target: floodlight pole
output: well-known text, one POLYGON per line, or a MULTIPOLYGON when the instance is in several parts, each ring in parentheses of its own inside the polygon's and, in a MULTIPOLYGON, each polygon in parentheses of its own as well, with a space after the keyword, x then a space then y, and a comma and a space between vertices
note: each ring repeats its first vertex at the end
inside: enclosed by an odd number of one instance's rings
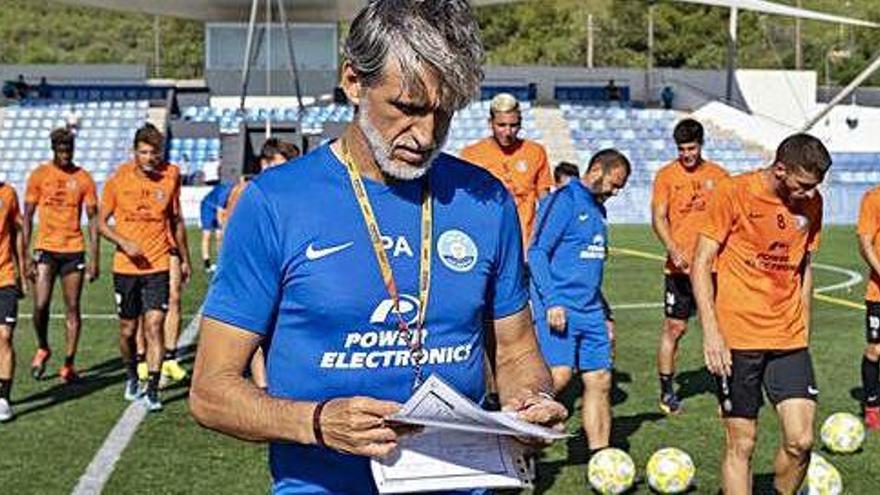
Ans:
POLYGON ((880 68, 880 55, 872 61, 872 63, 864 70, 826 105, 818 114, 807 121, 802 128, 802 132, 807 132, 826 116, 832 109, 849 96, 866 80, 880 68))
MULTIPOLYGON (((801 32, 802 28, 802 21, 800 17, 795 17, 795 34, 794 38, 795 50, 795 66, 796 70, 803 70, 802 34, 801 32)), ((802 0, 797 0, 796 5, 797 8, 802 8, 802 0)))
POLYGON ((587 67, 591 69, 594 67, 594 22, 593 15, 591 12, 587 17, 587 67))
POLYGON ((645 103, 651 103, 653 94, 652 86, 654 59, 655 26, 654 22, 656 5, 653 1, 649 3, 648 18, 648 41, 647 46, 648 50, 647 57, 647 63, 645 79, 646 86, 645 90, 646 94, 645 103))
POLYGON ((738 11, 737 7, 731 7, 730 11, 728 41, 727 79, 726 86, 726 99, 729 104, 733 101, 733 88, 735 80, 736 61, 737 53, 737 23, 738 11))
MULTIPOLYGON (((271 97, 272 87, 271 85, 272 81, 271 75, 272 61, 271 31, 272 9, 271 0, 265 0, 265 30, 266 50, 265 54, 266 58, 265 64, 266 76, 266 97, 271 97)), ((265 123, 265 137, 268 141, 272 133, 271 124, 271 112, 267 111, 265 123)))
POLYGON ((302 133, 302 128, 301 124, 305 110, 303 106, 300 80, 296 60, 292 34, 288 21, 286 11, 283 0, 277 0, 277 4, 279 11, 280 20, 284 30, 288 55, 288 68, 291 77, 294 83, 295 94, 297 99, 298 109, 297 117, 299 132, 302 133))
POLYGON ((241 85, 240 102, 239 108, 243 113, 245 106, 245 101, 249 79, 254 36, 258 6, 259 0, 252 0, 251 12, 249 20, 243 64, 241 85))

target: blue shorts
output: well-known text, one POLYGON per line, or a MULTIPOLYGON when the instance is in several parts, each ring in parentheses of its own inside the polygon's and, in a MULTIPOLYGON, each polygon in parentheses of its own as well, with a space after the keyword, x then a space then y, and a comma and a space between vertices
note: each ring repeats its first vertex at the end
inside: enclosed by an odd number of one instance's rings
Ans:
POLYGON ((200 224, 202 230, 209 230, 211 231, 220 229, 220 225, 217 216, 217 209, 211 205, 203 204, 200 209, 200 224))
POLYGON ((611 344, 607 331, 604 314, 601 310, 591 311, 587 313, 570 311, 566 311, 567 326, 564 332, 560 333, 551 331, 546 320, 546 314, 537 315, 535 323, 540 347, 547 363, 551 367, 570 367, 584 372, 606 370, 610 370, 612 366, 612 353, 611 344))

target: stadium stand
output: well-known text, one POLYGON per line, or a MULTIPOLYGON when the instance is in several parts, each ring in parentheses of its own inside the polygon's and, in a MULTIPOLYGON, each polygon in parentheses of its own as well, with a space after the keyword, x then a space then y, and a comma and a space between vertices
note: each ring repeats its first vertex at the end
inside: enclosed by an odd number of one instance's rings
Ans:
MULTIPOLYGON (((219 124, 221 133, 237 133, 240 125, 244 121, 254 123, 265 122, 267 119, 274 122, 297 122, 299 118, 299 110, 295 108, 252 108, 243 110, 232 108, 220 108, 208 106, 192 106, 181 109, 181 119, 197 122, 215 122, 219 124)), ((350 121, 353 115, 353 107, 332 103, 328 105, 307 106, 302 118, 303 129, 320 132, 325 122, 345 122, 350 121)))
POLYGON ((76 161, 93 175, 96 182, 103 182, 115 165, 129 158, 133 132, 146 121, 149 104, 148 99, 116 100, 96 100, 102 93, 95 91, 78 90, 59 94, 73 96, 77 99, 54 99, 25 100, 19 105, 6 107, 0 130, 0 174, 5 180, 17 185, 23 184, 30 169, 38 163, 50 159, 52 155, 48 136, 52 129, 68 125, 71 116, 75 116, 77 139, 76 161))
MULTIPOLYGON (((665 164, 677 156, 677 149, 671 137, 674 126, 685 114, 674 110, 633 108, 627 105, 589 103, 560 103, 560 109, 564 118, 568 122, 577 155, 577 161, 582 164, 587 163, 594 153, 605 148, 617 148, 629 157, 633 165, 633 170, 628 187, 622 191, 620 199, 609 204, 609 220, 620 223, 648 223, 650 219, 649 206, 654 175, 665 164)), ((705 156, 722 164, 733 174, 753 169, 764 163, 766 154, 758 148, 749 145, 733 134, 707 126, 707 137, 703 148, 705 156)))

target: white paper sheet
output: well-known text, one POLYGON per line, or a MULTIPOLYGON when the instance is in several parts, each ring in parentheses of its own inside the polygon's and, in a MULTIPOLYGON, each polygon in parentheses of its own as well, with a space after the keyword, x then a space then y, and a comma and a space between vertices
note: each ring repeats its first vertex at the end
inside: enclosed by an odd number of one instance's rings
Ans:
POLYGON ((523 422, 510 413, 485 411, 433 374, 390 421, 425 426, 422 432, 402 439, 396 455, 387 459, 376 459, 371 462, 372 472, 380 493, 399 493, 476 488, 525 488, 530 486, 534 475, 534 468, 523 455, 524 447, 512 437, 533 437, 549 440, 565 438, 565 434, 523 422))

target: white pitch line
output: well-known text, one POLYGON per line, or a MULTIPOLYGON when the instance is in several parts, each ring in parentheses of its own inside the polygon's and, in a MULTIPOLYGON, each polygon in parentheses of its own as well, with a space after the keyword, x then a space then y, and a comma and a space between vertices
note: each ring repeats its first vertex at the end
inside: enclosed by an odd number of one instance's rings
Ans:
MULTIPOLYGON (((98 313, 92 314, 88 313, 80 315, 81 319, 106 320, 114 320, 118 318, 117 314, 113 313, 98 313)), ((50 319, 66 319, 66 315, 61 313, 50 314, 50 319)), ((33 315, 30 313, 22 313, 24 314, 19 314, 18 319, 32 319, 33 315)), ((183 318, 194 318, 198 313, 196 315, 192 314, 186 314, 180 316, 183 318)))
MULTIPOLYGON (((147 411, 140 401, 135 401, 129 405, 108 435, 99 450, 88 465, 84 474, 80 477, 76 486, 72 491, 72 495, 93 495, 100 494, 115 468, 116 464, 132 438, 137 428, 146 416, 147 411)), ((189 347, 195 340, 201 318, 201 308, 186 327, 178 340, 178 349, 189 347)))
POLYGON ((856 271, 832 265, 816 263, 812 263, 812 267, 819 269, 847 275, 849 277, 846 281, 836 284, 821 287, 815 289, 815 292, 820 293, 829 292, 837 290, 849 288, 862 282, 863 278, 862 274, 856 271))
POLYGON ((621 310, 630 309, 643 309, 660 308, 664 307, 664 303, 650 302, 644 303, 630 303, 614 304, 610 306, 614 310, 623 309, 621 310))
MULTIPOLYGON (((863 280, 862 274, 856 271, 828 264, 813 263, 812 266, 818 269, 842 274, 850 277, 842 282, 816 288, 814 292, 819 293, 830 292, 848 288, 858 284, 863 280)), ((632 303, 612 304, 612 309, 617 310, 642 309, 662 308, 665 304, 656 302, 644 302, 642 303, 632 303)))

